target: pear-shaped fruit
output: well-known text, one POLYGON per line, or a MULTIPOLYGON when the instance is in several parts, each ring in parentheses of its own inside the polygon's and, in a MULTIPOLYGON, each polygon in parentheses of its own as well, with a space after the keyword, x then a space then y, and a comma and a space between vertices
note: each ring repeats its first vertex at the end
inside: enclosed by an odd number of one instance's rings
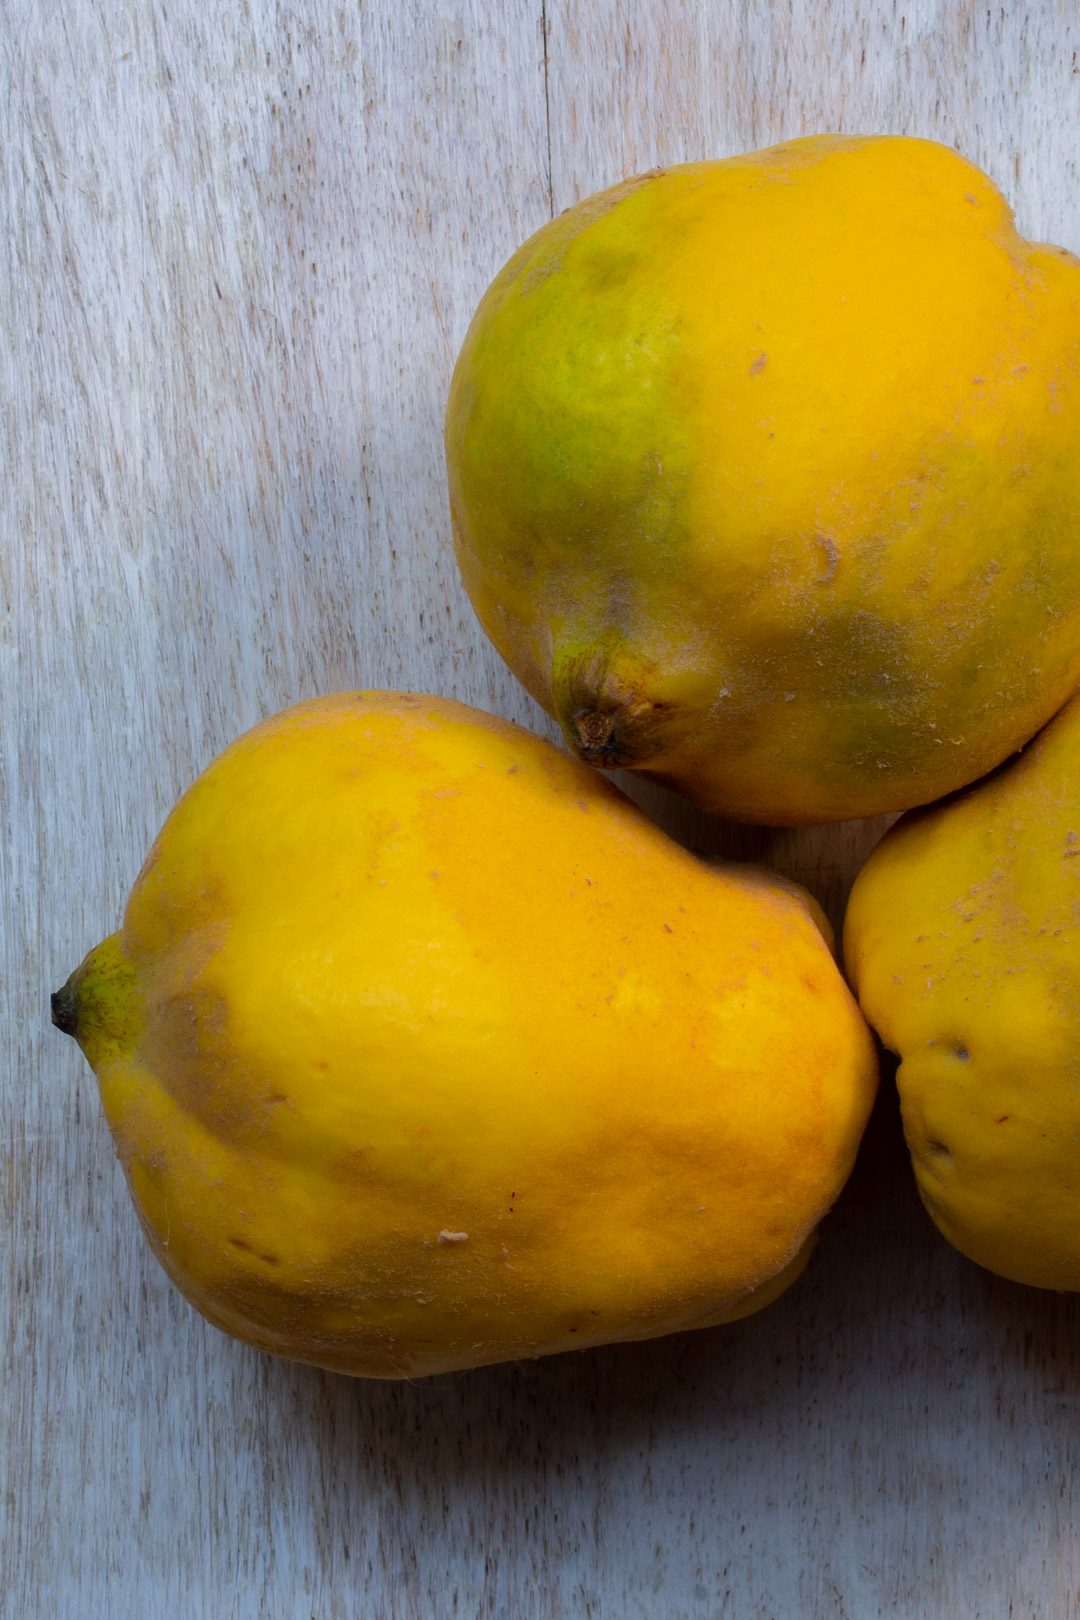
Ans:
POLYGON ((460 572, 485 630, 527 689, 560 722, 569 746, 589 763, 644 771, 716 812, 788 825, 862 816, 928 802, 982 775, 1030 737, 1064 702, 1080 678, 1080 260, 1019 236, 1006 202, 983 174, 948 148, 920 139, 831 136, 803 139, 728 161, 697 163, 637 176, 572 208, 535 234, 501 271, 479 306, 455 368, 445 425, 451 508, 460 572))
POLYGON ((1049 1288, 1080 1290, 1080 703, 1072 701, 1024 752, 989 778, 944 804, 902 819, 875 850, 854 885, 845 926, 845 958, 864 1011, 887 1045, 901 1056, 898 1079, 905 1129, 922 1198, 943 1234, 964 1254, 1008 1278, 1049 1288))
POLYGON ((675 845, 602 778, 521 729, 438 698, 360 692, 303 703, 244 735, 205 772, 169 817, 133 890, 122 930, 94 950, 54 999, 55 1021, 77 1036, 94 1070, 132 1194, 157 1257, 188 1298, 218 1326, 263 1349, 357 1375, 410 1376, 728 1321, 774 1298, 801 1269, 814 1229, 847 1177, 875 1084, 871 1039, 808 907, 762 873, 711 869, 675 845))

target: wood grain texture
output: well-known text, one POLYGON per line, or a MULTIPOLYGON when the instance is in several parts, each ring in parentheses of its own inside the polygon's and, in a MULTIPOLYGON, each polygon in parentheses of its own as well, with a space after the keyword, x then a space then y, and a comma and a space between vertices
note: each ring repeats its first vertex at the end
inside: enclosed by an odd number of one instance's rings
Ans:
MULTIPOLYGON (((314 691, 373 684, 439 690, 546 729, 479 633, 453 572, 443 486, 440 417, 451 364, 476 299, 507 255, 553 211, 632 170, 821 129, 915 131, 956 143, 1006 186, 1025 230, 1080 247, 1080 29, 1073 0, 978 6, 962 0, 778 0, 772 4, 540 0, 207 5, 7 1, 0 11, 5 205, 0 294, 7 345, 4 412, 0 774, 3 1034, 10 1049, 0 1092, 5 1266, 1 1613, 24 1620, 371 1620, 871 1617, 1064 1620, 1080 1611, 1078 1302, 1012 1288, 971 1268, 937 1239, 916 1202, 887 1085, 859 1167, 801 1284, 766 1314, 728 1329, 405 1386, 367 1386, 270 1361, 215 1334, 173 1292, 145 1250, 113 1158, 89 1071, 46 1025, 46 994, 114 923, 149 841, 177 794, 218 749, 258 717, 314 691)), ((651 810, 695 847, 767 858, 810 883, 837 915, 854 869, 881 826, 785 834, 727 829, 642 790, 651 810)))

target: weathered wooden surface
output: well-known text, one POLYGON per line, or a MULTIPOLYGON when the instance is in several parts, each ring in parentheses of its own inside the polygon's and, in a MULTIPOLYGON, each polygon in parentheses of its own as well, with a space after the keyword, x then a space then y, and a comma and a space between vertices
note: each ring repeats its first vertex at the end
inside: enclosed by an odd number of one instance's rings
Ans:
MULTIPOLYGON (((509 252, 554 210, 638 167, 739 150, 813 129, 913 131, 956 143, 1007 187, 1026 231, 1080 246, 1080 25, 1073 0, 986 7, 963 0, 789 0, 768 4, 539 0, 280 5, 6 0, 2 10, 4 226, 0 294, 7 353, 3 438, 2 818, 3 1189, 6 1308, 0 1609, 19 1620, 248 1620, 768 1617, 1068 1617, 1080 1612, 1078 1445, 1080 1320, 1075 1300, 1023 1292, 980 1273, 946 1249, 917 1207, 887 1086, 859 1168, 798 1288, 761 1317, 727 1329, 411 1386, 367 1386, 270 1361, 217 1335, 176 1296, 143 1248, 85 1066, 47 1025, 46 994, 113 925, 149 840, 181 788, 242 726, 300 696, 351 685, 437 689, 543 727, 475 626, 448 552, 439 420, 450 368, 476 298, 509 252)), ((876 828, 731 836, 653 795, 648 804, 692 843, 767 857, 810 882, 835 910, 876 828)))

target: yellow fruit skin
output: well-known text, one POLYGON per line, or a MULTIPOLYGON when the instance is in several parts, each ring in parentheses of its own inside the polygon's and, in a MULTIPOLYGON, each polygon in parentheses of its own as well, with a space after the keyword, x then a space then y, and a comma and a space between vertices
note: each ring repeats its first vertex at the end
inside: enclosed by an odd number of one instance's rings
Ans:
POLYGON ((133 1197, 157 1256, 187 1297, 218 1326, 263 1349, 356 1375, 411 1376, 727 1321, 773 1299, 801 1268, 814 1229, 847 1177, 875 1086, 872 1040, 805 904, 760 873, 710 869, 677 847, 602 778, 523 730, 443 699, 371 692, 323 698, 286 711, 241 738, 211 765, 170 815, 135 885, 121 930, 90 955, 55 1000, 92 1064, 133 1197))
POLYGON ((901 1062, 897 1076, 905 1129, 922 1198, 942 1233, 962 1252, 989 1269, 1020 1282, 1061 1290, 1080 1290, 1080 737, 1080 700, 1073 700, 1019 757, 950 802, 902 819, 873 853, 854 886, 845 923, 845 961, 865 1014, 901 1062))
POLYGON ((460 572, 485 630, 526 688, 560 721, 570 747, 592 764, 640 769, 716 812, 788 825, 862 816, 928 802, 982 775, 1030 737, 1066 700, 1080 673, 1080 260, 1019 237, 1006 202, 983 174, 947 147, 906 137, 805 138, 728 161, 687 165, 636 177, 571 209, 533 236, 500 273, 480 304, 456 365, 445 418, 450 500, 460 572))

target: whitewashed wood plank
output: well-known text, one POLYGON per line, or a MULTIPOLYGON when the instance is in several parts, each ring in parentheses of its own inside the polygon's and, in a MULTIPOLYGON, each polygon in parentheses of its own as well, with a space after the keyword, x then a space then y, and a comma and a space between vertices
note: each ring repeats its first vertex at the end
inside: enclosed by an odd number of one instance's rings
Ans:
POLYGON ((753 6, 734 0, 657 0, 643 8, 622 0, 596 0, 586 8, 566 0, 547 0, 553 202, 560 209, 601 186, 659 164, 726 155, 819 131, 919 134, 954 145, 993 176, 1015 205, 1021 229, 1036 237, 1075 239, 1080 231, 1080 158, 1075 137, 1080 110, 1077 64, 1080 23, 1072 0, 1038 0, 1016 5, 978 5, 965 0, 876 0, 871 4, 818 4, 813 0, 768 0, 753 6))
MULTIPOLYGON (((826 1229, 804 1287, 738 1337, 738 1354, 758 1335, 758 1361, 740 1367, 721 1429, 676 1446, 658 1425, 647 1474, 618 1503, 645 1522, 667 1522, 670 1500, 657 1459, 681 1461, 680 1495, 699 1506, 689 1544, 713 1571, 705 1548, 725 1548, 726 1590, 717 1612, 734 1615, 1065 1616, 1080 1602, 1080 1547, 1074 1534, 1078 1304, 1010 1288, 975 1271, 947 1249, 915 1205, 888 1086, 859 1171, 826 1229)), ((920 4, 822 5, 800 0, 750 7, 727 1, 637 7, 615 0, 585 8, 551 0, 547 11, 553 198, 559 208, 633 171, 740 151, 820 130, 912 133, 943 139, 981 163, 1008 192, 1025 232, 1080 246, 1076 131, 1080 129, 1079 20, 1074 8, 1052 4, 988 8, 931 0, 920 4)), ((886 820, 808 832, 752 832, 698 825, 667 805, 662 812, 691 842, 769 860, 809 884, 838 918, 851 878, 886 820)))
MULTIPOLYGON (((6 453, 5 598, 13 603, 16 711, 5 725, 5 808, 15 822, 5 892, 5 1027, 19 1038, 2 1116, 12 1278, 5 1546, 16 1568, 0 1599, 15 1614, 285 1614, 339 1602, 319 1552, 331 1530, 322 1466, 291 1434, 294 1375, 239 1352, 190 1313, 150 1265, 112 1160, 89 1074, 46 1028, 46 995, 92 942, 111 928, 150 838, 178 792, 221 745, 262 714, 319 689, 364 684, 434 688, 519 714, 532 711, 477 631, 449 560, 440 431, 442 398, 476 285, 548 211, 540 13, 531 5, 142 7, 117 4, 10 9, 3 35, 7 117, 4 329, 14 337, 6 453), (327 1527, 317 1534, 298 1482, 307 1477, 327 1527)), ((333 1546, 369 1561, 379 1515, 343 1487, 351 1511, 333 1546)), ((323 1412, 322 1384, 306 1380, 307 1401, 323 1412)), ((389 1562, 375 1582, 388 1604, 389 1562)))

